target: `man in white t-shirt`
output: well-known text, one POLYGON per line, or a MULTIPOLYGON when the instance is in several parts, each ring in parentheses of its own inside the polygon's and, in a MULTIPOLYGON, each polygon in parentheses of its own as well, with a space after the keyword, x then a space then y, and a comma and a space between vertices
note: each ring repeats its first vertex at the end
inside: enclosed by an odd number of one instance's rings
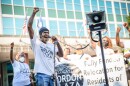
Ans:
POLYGON ((23 52, 22 53, 18 53, 14 59, 13 56, 13 51, 14 43, 11 43, 10 58, 13 68, 14 75, 13 80, 13 86, 31 86, 30 82, 31 84, 30 79, 30 70, 27 60, 27 54, 23 52))
POLYGON ((35 78, 36 76, 36 85, 39 86, 54 86, 53 82, 53 78, 52 77, 54 74, 54 68, 55 64, 54 59, 55 54, 59 56, 59 57, 63 57, 63 52, 61 47, 58 41, 57 42, 57 38, 53 36, 52 38, 51 36, 52 42, 54 42, 54 44, 52 43, 48 43, 49 37, 50 37, 49 34, 49 30, 45 27, 40 28, 39 33, 40 39, 37 39, 35 35, 34 36, 34 31, 32 27, 33 21, 36 14, 39 10, 39 8, 35 7, 33 10, 33 12, 30 18, 29 17, 28 27, 29 37, 30 35, 32 49, 34 53, 35 62, 34 67, 34 72, 36 73, 35 78), (57 47, 55 48, 55 43, 57 47), (55 53, 54 51, 55 50, 55 53))

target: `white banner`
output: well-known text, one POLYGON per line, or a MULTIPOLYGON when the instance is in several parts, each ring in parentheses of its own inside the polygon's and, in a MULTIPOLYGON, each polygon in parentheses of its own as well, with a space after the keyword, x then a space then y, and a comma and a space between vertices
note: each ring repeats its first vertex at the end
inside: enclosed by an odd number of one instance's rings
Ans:
MULTIPOLYGON (((103 67, 102 58, 100 57, 95 57, 85 61, 67 61, 63 62, 57 66, 56 65, 57 78, 59 85, 60 86, 104 86, 105 82, 104 71, 103 67)), ((127 81, 125 68, 123 56, 119 54, 118 55, 114 54, 116 55, 105 56, 105 60, 107 73, 109 84, 109 86, 128 86, 127 81)))

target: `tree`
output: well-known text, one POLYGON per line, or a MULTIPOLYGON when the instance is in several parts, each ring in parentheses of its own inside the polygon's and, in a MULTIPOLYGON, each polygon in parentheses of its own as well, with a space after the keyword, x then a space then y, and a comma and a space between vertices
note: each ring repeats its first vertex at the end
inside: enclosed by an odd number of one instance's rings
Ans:
POLYGON ((130 28, 130 14, 129 12, 129 16, 126 17, 127 21, 127 22, 130 28))

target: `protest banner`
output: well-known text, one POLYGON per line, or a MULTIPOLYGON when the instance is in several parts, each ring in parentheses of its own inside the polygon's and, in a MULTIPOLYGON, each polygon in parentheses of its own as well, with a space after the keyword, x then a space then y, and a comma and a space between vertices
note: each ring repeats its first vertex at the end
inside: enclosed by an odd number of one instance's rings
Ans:
MULTIPOLYGON (((60 86, 104 86, 105 82, 104 72, 103 68, 102 59, 101 57, 96 57, 94 58, 89 59, 86 61, 81 61, 79 60, 63 62, 60 64, 56 66, 57 78, 59 85, 60 86)), ((106 68, 108 77, 109 85, 110 86, 128 86, 127 81, 126 73, 125 68, 123 56, 119 54, 117 54, 113 55, 105 56, 106 68)))

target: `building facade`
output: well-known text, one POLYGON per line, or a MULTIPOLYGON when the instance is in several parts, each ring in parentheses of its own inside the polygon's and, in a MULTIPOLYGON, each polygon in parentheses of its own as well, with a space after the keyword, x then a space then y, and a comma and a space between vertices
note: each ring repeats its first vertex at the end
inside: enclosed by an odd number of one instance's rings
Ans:
POLYGON ((31 69, 33 69, 33 63, 34 65, 33 58, 33 54, 29 46, 30 46, 29 39, 28 35, 22 35, 23 28, 25 16, 27 16, 27 22, 32 12, 34 7, 39 7, 40 9, 38 13, 37 13, 33 23, 33 28, 36 34, 38 35, 37 21, 41 15, 43 22, 43 26, 46 26, 50 31, 50 35, 59 35, 63 37, 77 38, 88 37, 87 30, 88 26, 83 23, 85 21, 86 17, 86 13, 92 12, 95 11, 105 11, 106 15, 107 31, 104 35, 108 36, 114 40, 116 32, 116 26, 120 26, 122 29, 120 33, 120 37, 124 40, 128 40, 129 36, 129 34, 127 30, 123 27, 123 23, 127 21, 126 18, 129 14, 130 10, 130 0, 0 0, 0 71, 1 79, 0 86, 11 86, 13 75, 13 70, 11 64, 9 60, 9 46, 11 42, 14 42, 16 46, 15 49, 15 55, 21 48, 29 53, 29 56, 31 69), (21 39, 22 37, 23 43, 19 42, 20 37, 21 39))

